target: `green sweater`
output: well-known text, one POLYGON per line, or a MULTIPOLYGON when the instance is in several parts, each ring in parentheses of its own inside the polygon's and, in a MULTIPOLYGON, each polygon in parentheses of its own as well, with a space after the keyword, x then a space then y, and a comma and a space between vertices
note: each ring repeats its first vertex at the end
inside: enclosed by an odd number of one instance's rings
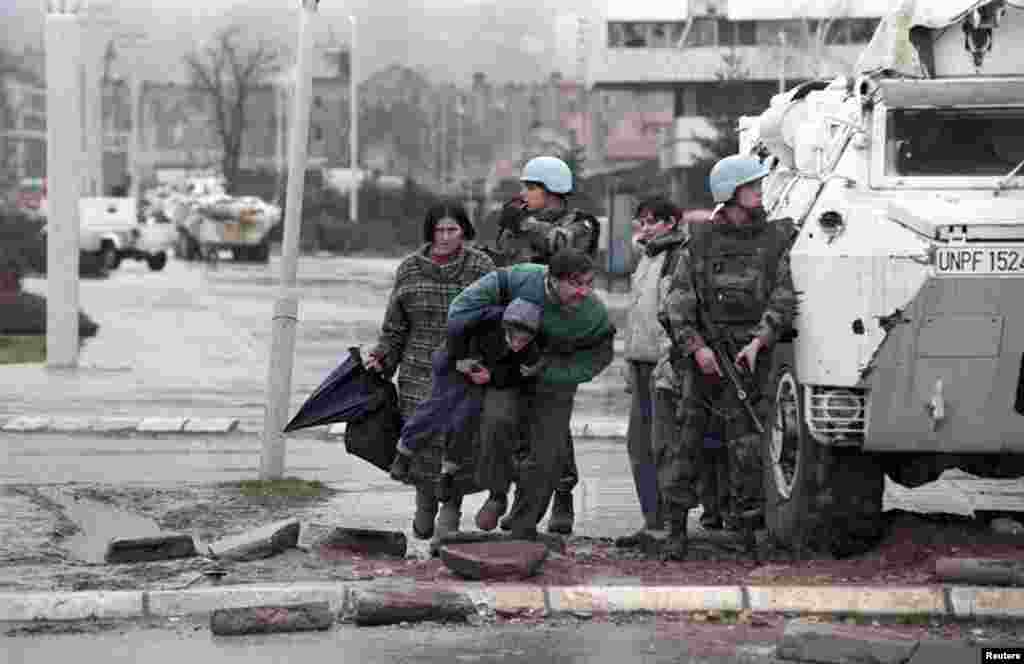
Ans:
POLYGON ((591 381, 610 365, 614 354, 613 345, 615 329, 610 321, 605 303, 592 293, 577 306, 571 309, 563 306, 546 288, 547 266, 526 263, 491 272, 470 285, 457 296, 449 308, 449 325, 468 325, 485 313, 488 306, 505 305, 513 299, 522 298, 543 307, 540 340, 546 365, 539 381, 555 385, 574 385, 591 381), (505 274, 507 288, 506 299, 502 302, 501 273, 505 274))

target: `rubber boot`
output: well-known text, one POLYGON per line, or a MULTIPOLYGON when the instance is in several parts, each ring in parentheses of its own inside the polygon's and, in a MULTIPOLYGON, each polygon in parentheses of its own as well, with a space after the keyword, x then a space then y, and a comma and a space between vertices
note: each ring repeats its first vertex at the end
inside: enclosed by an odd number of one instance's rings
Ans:
POLYGON ((574 523, 574 518, 573 497, 571 492, 559 491, 555 491, 547 527, 548 532, 563 535, 571 535, 574 523))
POLYGON ((668 538, 663 542, 661 553, 662 560, 671 561, 681 561, 686 559, 688 547, 687 521, 684 514, 683 520, 673 519, 671 524, 668 538))
POLYGON ((435 534, 435 538, 439 539, 451 534, 458 532, 460 528, 461 519, 462 495, 457 495, 450 500, 442 504, 436 520, 435 534))
POLYGON ((430 539, 434 533, 434 524, 438 511, 438 505, 432 485, 424 485, 416 487, 416 510, 412 526, 413 534, 419 539, 430 539))
POLYGON ((390 467, 389 475, 392 479, 399 482, 407 482, 410 474, 411 456, 398 452, 395 457, 390 467))
POLYGON ((499 522, 500 528, 504 531, 510 531, 515 521, 515 517, 519 514, 522 508, 523 494, 518 484, 515 489, 513 503, 511 508, 505 516, 499 522))

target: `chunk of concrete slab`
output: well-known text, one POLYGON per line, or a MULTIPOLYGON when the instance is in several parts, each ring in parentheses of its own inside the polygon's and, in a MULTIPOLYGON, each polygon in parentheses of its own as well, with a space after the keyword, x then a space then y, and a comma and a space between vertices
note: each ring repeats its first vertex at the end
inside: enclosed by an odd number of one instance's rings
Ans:
POLYGON ((439 552, 442 562, 457 575, 463 578, 473 580, 512 578, 525 579, 534 576, 539 572, 548 555, 548 548, 540 542, 506 540, 508 541, 449 544, 441 547, 439 552))
POLYGON ((357 624, 365 626, 395 624, 405 622, 433 621, 438 622, 464 622, 477 612, 472 600, 466 593, 421 586, 404 589, 390 589, 386 588, 354 590, 347 617, 357 624))
POLYGON ((36 432, 45 430, 51 422, 51 418, 43 416, 17 416, 4 425, 3 430, 10 432, 36 432))
POLYGON ((119 539, 113 540, 108 544, 105 555, 105 561, 109 564, 115 564, 145 562, 191 557, 198 555, 192 536, 187 534, 180 534, 170 533, 165 535, 130 539, 119 539))
POLYGON ((91 426, 91 431, 99 433, 127 433, 137 430, 141 420, 139 418, 125 417, 106 417, 94 420, 91 426))
POLYGON ((209 550, 211 557, 222 559, 240 561, 249 561, 271 557, 297 546, 301 528, 299 519, 289 519, 270 524, 238 535, 222 539, 210 545, 209 550))
POLYGON ((239 423, 239 419, 225 418, 189 418, 185 424, 184 429, 184 433, 213 434, 227 434, 233 432, 237 427, 239 423))
POLYGON ((357 555, 374 556, 388 556, 400 558, 404 558, 407 552, 408 541, 405 534, 397 531, 387 531, 368 529, 337 527, 318 543, 322 557, 333 555, 342 552, 349 552, 357 555))
POLYGON ((977 585, 1024 586, 1024 561, 1018 560, 975 558, 946 558, 936 559, 936 575, 940 581, 948 583, 957 583, 977 585))
MULTIPOLYGON (((441 547, 448 544, 491 542, 524 541, 507 532, 460 531, 433 538, 430 543, 430 552, 432 556, 438 556, 441 547)), ((547 547, 550 552, 564 555, 567 549, 566 537, 548 533, 537 533, 535 537, 528 540, 540 543, 547 547)))
POLYGON ((138 424, 137 431, 141 433, 181 433, 185 425, 185 418, 181 417, 146 417, 138 424))
POLYGON ((875 664, 902 664, 908 661, 918 646, 917 639, 884 638, 873 634, 864 629, 832 624, 821 624, 798 620, 787 622, 777 648, 777 658, 821 664, 848 664, 852 662, 871 662, 875 664))
POLYGON ((334 617, 328 602, 311 602, 300 604, 277 606, 266 606, 218 609, 212 612, 210 621, 211 633, 220 636, 227 636, 308 631, 321 631, 329 629, 334 624, 334 617))

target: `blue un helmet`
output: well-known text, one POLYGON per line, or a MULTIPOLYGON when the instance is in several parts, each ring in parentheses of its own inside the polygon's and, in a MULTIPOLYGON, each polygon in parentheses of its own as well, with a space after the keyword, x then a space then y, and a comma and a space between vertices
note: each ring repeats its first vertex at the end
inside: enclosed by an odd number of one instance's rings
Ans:
POLYGON ((524 167, 520 180, 525 183, 534 183, 541 184, 550 193, 566 195, 572 191, 573 185, 573 178, 571 170, 565 162, 557 157, 547 156, 532 158, 524 167))
POLYGON ((709 176, 709 186, 715 203, 722 204, 729 202, 733 197, 737 188, 760 179, 769 174, 770 169, 761 163, 757 158, 739 155, 732 155, 719 160, 711 170, 709 176))

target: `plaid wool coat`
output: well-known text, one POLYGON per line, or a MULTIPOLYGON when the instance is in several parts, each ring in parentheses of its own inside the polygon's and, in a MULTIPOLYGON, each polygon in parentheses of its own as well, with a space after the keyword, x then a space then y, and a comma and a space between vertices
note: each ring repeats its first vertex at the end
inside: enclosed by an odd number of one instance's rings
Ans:
MULTIPOLYGON (((433 263, 430 256, 431 244, 425 244, 419 250, 405 258, 398 267, 378 343, 371 353, 381 358, 385 376, 391 376, 398 370, 398 388, 402 415, 407 420, 412 417, 417 405, 429 398, 431 392, 432 354, 445 343, 447 335, 447 315, 450 304, 464 288, 496 268, 489 255, 465 245, 460 256, 445 265, 433 263)), ((412 468, 413 481, 431 481, 440 471, 440 463, 444 447, 443 436, 416 455, 412 468)))

